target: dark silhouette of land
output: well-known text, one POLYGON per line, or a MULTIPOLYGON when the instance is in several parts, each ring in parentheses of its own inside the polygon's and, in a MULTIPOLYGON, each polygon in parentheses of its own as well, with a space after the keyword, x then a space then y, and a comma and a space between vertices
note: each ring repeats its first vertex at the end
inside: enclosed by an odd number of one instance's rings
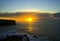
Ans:
POLYGON ((16 24, 15 20, 10 20, 4 19, 0 19, 0 26, 4 26, 11 25, 15 25, 16 24))

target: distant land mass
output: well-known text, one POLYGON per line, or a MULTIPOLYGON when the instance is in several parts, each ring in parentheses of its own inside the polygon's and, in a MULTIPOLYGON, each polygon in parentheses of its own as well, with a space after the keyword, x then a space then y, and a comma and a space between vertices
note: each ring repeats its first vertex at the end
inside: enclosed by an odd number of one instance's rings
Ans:
POLYGON ((60 19, 60 13, 56 13, 55 12, 54 17, 59 17, 60 19))
POLYGON ((4 26, 11 25, 15 25, 16 24, 15 20, 10 20, 4 19, 0 19, 0 26, 4 26))

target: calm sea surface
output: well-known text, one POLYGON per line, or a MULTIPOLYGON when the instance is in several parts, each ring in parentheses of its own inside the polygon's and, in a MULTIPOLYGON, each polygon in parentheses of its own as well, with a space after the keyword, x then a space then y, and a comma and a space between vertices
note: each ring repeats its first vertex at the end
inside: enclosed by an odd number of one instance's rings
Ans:
POLYGON ((0 33, 3 32, 11 30, 16 30, 21 33, 22 32, 23 33, 27 33, 25 32, 30 33, 34 33, 40 35, 42 37, 46 37, 51 40, 55 41, 59 41, 60 39, 60 20, 58 19, 54 19, 52 20, 39 20, 38 22, 26 23, 20 23, 20 22, 15 25, 7 26, 0 27, 0 33))

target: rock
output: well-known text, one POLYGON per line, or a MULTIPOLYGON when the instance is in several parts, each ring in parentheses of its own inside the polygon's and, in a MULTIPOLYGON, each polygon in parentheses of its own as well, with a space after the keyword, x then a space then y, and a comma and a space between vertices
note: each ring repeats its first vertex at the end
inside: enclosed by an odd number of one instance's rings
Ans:
POLYGON ((0 26, 12 25, 15 25, 16 24, 15 20, 12 20, 0 19, 0 26))

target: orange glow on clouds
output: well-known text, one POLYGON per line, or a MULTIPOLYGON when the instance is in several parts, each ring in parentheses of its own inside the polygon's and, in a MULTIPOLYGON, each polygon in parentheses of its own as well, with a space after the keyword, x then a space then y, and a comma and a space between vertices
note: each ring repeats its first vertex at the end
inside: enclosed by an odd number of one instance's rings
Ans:
POLYGON ((33 18, 29 17, 23 20, 26 20, 28 22, 32 22, 33 20, 33 18))
POLYGON ((52 14, 56 12, 52 11, 49 11, 51 12, 42 10, 36 9, 22 9, 20 10, 16 10, 13 12, 30 12, 41 13, 51 13, 52 14))
POLYGON ((42 13, 46 11, 35 9, 24 9, 20 10, 17 10, 13 12, 35 12, 42 13))
POLYGON ((37 17, 33 15, 29 14, 27 15, 22 15, 15 18, 16 21, 23 22, 34 22, 35 21, 37 17))

